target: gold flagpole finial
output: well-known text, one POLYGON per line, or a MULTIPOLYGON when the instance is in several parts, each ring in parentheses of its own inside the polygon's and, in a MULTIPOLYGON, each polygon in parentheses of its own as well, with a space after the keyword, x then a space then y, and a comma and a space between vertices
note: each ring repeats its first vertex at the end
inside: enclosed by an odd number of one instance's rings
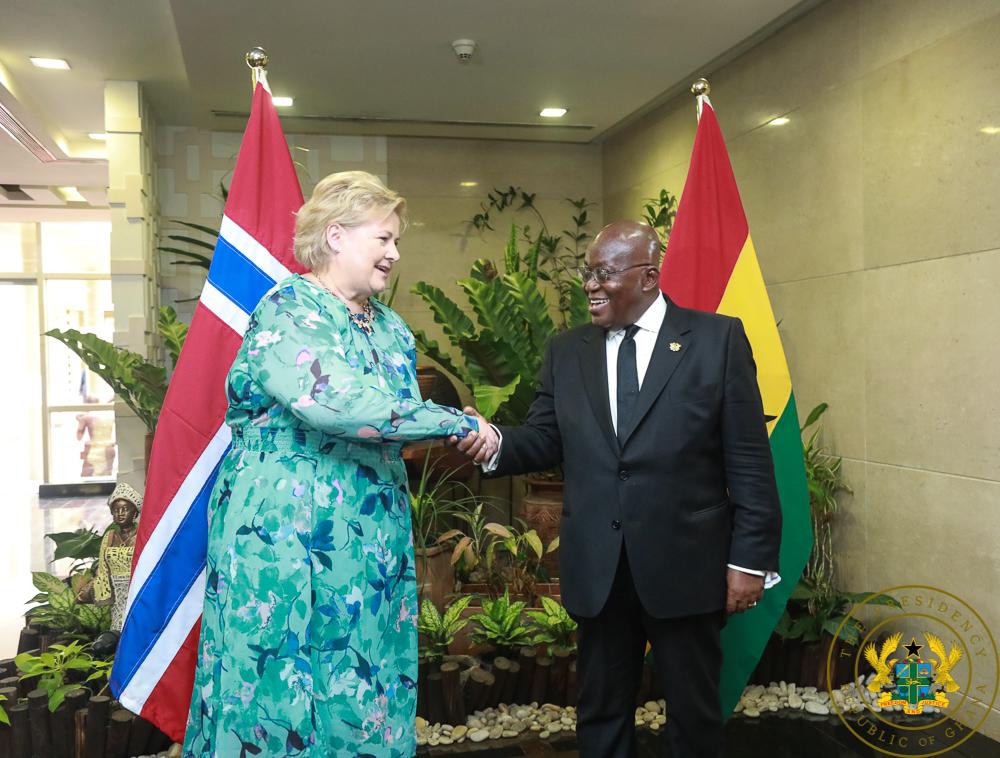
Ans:
POLYGON ((700 122, 704 102, 710 93, 711 87, 708 81, 704 78, 699 78, 691 85, 690 90, 696 97, 696 105, 697 117, 700 122))
POLYGON ((269 57, 266 51, 261 46, 256 46, 245 54, 245 59, 246 63, 251 70, 252 87, 255 88, 258 81, 259 75, 265 71, 269 61, 269 57))

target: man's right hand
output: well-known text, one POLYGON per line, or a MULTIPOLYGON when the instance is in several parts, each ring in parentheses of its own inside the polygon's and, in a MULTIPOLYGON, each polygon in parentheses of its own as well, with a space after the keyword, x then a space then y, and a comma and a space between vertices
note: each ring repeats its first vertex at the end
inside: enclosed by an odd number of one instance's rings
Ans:
POLYGON ((486 463, 493 458, 499 447, 499 439, 494 429, 489 423, 475 408, 466 406, 462 411, 467 415, 476 417, 479 424, 479 432, 471 432, 461 439, 453 436, 448 439, 450 444, 455 446, 478 464, 486 463))

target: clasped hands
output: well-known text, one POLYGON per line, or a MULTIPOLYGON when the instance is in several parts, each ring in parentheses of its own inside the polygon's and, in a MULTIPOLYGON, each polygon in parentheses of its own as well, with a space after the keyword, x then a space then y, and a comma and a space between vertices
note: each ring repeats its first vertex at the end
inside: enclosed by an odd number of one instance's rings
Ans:
POLYGON ((466 406, 463 410, 465 414, 477 418, 479 425, 479 431, 469 433, 461 439, 455 436, 450 437, 448 442, 466 455, 478 464, 484 464, 491 460, 498 450, 500 441, 497 432, 489 423, 475 408, 466 406))

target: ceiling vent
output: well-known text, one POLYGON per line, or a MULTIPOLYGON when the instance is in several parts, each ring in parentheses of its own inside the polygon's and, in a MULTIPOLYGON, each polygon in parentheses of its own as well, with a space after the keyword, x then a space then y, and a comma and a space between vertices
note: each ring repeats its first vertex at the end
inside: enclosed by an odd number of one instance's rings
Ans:
POLYGON ((47 148, 8 110, 4 104, 0 102, 0 128, 8 134, 23 147, 40 161, 44 163, 57 162, 58 158, 47 148))

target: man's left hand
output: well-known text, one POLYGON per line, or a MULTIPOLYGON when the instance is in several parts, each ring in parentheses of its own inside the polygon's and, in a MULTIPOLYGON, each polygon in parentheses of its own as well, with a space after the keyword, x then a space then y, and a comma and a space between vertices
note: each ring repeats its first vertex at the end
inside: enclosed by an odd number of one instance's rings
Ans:
POLYGON ((764 577, 729 568, 727 575, 727 599, 726 610, 728 614, 741 613, 756 605, 762 596, 764 589, 764 577))

